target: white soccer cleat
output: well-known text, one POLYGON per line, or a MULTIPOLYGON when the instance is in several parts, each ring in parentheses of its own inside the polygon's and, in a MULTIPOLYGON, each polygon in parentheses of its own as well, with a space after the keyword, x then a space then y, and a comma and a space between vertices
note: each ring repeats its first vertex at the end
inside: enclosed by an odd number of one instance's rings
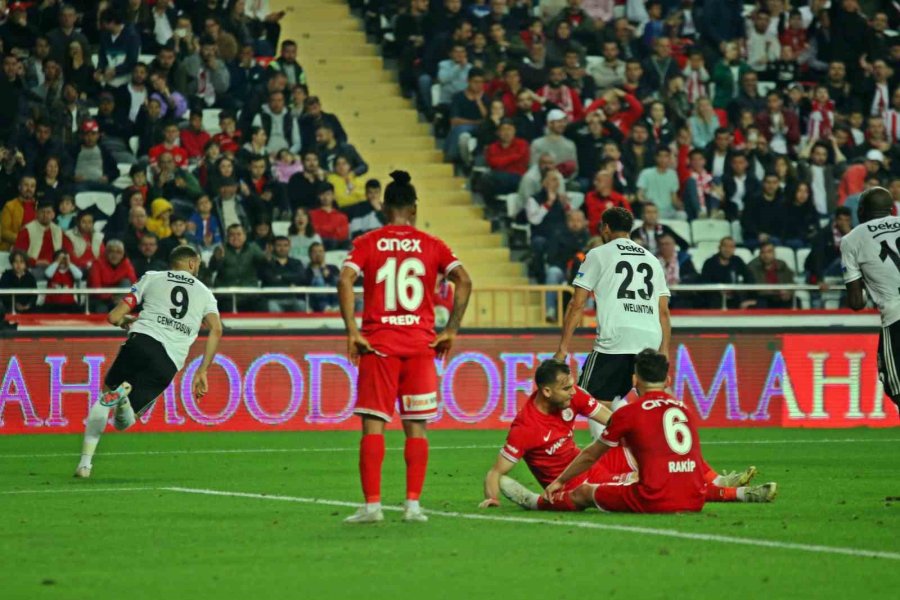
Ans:
POLYGON ((384 521, 383 511, 381 509, 373 510, 369 510, 364 506, 358 509, 356 513, 344 519, 344 523, 357 524, 364 524, 384 521))
POLYGON ((77 478, 88 479, 91 475, 92 467, 88 466, 89 467, 78 467, 74 473, 74 477, 77 478))
POLYGON ((540 495, 533 492, 517 481, 507 476, 501 476, 500 481, 500 489, 504 496, 511 501, 526 509, 533 510, 537 508, 537 502, 540 495))
POLYGON ((114 390, 111 390, 103 394, 99 400, 101 405, 112 408, 116 407, 126 399, 132 390, 132 386, 127 382, 123 382, 120 386, 114 390))
POLYGON ((760 485, 745 488, 745 502, 756 503, 768 503, 774 501, 777 495, 777 485, 774 481, 760 485))
POLYGON ((408 507, 404 510, 403 519, 404 522, 414 522, 423 523, 429 520, 427 515, 425 515, 421 508, 410 508, 408 507))
POLYGON ((742 472, 722 472, 719 476, 719 487, 739 487, 746 486, 753 478, 756 474, 757 470, 755 466, 750 466, 742 472))

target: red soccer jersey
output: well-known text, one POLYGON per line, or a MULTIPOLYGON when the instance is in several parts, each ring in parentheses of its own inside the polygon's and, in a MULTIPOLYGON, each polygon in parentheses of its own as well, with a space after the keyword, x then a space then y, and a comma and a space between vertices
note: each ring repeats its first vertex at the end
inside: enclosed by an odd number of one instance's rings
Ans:
POLYGON ((545 414, 538 410, 534 402, 537 392, 533 393, 527 402, 518 413, 511 426, 505 446, 501 450, 501 455, 508 460, 514 462, 524 458, 529 468, 543 488, 556 479, 580 452, 573 438, 573 431, 577 414, 590 417, 594 415, 601 409, 598 403, 587 391, 576 387, 576 392, 569 407, 557 413, 545 414))
POLYGON ((600 438, 601 442, 614 448, 624 444, 636 461, 641 480, 633 486, 634 491, 625 501, 633 512, 668 512, 698 510, 703 506, 706 487, 703 470, 703 462, 698 434, 685 404, 663 391, 649 393, 617 410, 600 438))
POLYGON ((387 225, 356 238, 344 265, 362 274, 364 294, 362 333, 376 351, 391 356, 411 356, 428 351, 428 346, 434 339, 434 290, 438 276, 447 274, 461 264, 447 245, 439 239, 411 226, 387 225))

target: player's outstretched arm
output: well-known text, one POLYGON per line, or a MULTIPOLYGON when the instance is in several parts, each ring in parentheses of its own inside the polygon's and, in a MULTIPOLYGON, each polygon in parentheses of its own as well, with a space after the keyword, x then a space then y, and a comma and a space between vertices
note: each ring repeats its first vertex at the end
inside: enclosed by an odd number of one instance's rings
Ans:
POLYGON ((599 441, 595 441, 580 452, 581 453, 574 459, 559 477, 546 487, 542 495, 545 499, 549 500, 554 493, 562 489, 568 481, 579 475, 587 470, 607 451, 609 447, 599 441))
POLYGON ((204 358, 195 375, 193 387, 193 393, 196 398, 201 398, 208 392, 208 387, 207 372, 215 357, 219 343, 223 333, 223 328, 219 314, 215 313, 210 313, 204 316, 204 323, 209 330, 205 348, 204 358))
POLYGON ((581 322, 585 306, 590 293, 589 291, 579 286, 575 286, 573 295, 566 309, 563 322, 561 336, 559 346, 554 358, 561 361, 565 361, 569 351, 569 345, 576 329, 581 322))
POLYGON ((479 505, 480 508, 487 508, 500 506, 498 498, 500 491, 500 478, 510 472, 516 464, 499 454, 494 465, 486 474, 484 482, 484 499, 479 505))
POLYGON ((348 338, 348 355, 353 365, 357 365, 361 354, 373 351, 372 347, 360 332, 355 319, 355 295, 353 289, 354 284, 357 278, 357 273, 354 269, 344 266, 340 273, 338 283, 338 295, 341 314, 345 324, 348 338))
POLYGON ((130 305, 123 300, 118 303, 107 315, 107 321, 113 326, 128 330, 136 318, 130 315, 132 309, 130 305))
POLYGON ((862 278, 846 283, 846 287, 848 294, 848 305, 852 310, 857 311, 864 309, 866 305, 864 294, 864 287, 862 278))
POLYGON ((607 425, 612 415, 612 409, 606 405, 611 403, 605 402, 595 399, 598 405, 598 410, 594 414, 589 417, 592 420, 605 426, 607 425))
POLYGON ((456 336, 460 328, 470 298, 472 287, 471 278, 463 266, 459 265, 447 274, 447 279, 454 284, 454 298, 453 307, 447 325, 430 346, 434 348, 439 359, 445 357, 451 350, 456 336))
POLYGON ((669 308, 669 296, 660 296, 658 309, 659 313, 659 317, 662 333, 662 340, 658 351, 662 354, 668 357, 670 338, 671 340, 671 318, 669 308))

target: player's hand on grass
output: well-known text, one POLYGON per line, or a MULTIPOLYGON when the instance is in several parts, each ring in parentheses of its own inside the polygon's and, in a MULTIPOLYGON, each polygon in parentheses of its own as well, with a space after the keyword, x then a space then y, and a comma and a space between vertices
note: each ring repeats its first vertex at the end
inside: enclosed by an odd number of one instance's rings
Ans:
POLYGON ((435 349, 437 357, 442 359, 447 356, 452 348, 456 335, 456 331, 444 329, 428 347, 435 349))
POLYGON ((551 498, 556 492, 560 491, 564 488, 563 484, 556 480, 547 486, 541 495, 547 502, 552 502, 551 498))
POLYGON ((192 390, 193 394, 196 399, 199 399, 206 395, 208 388, 207 373, 204 371, 198 371, 195 375, 192 390))
POLYGON ((489 498, 482 501, 478 506, 482 509, 500 507, 499 501, 495 498, 489 498))
POLYGON ((351 360, 352 364, 357 365, 360 357, 363 354, 374 352, 374 350, 368 341, 359 333, 348 336, 348 354, 351 360))

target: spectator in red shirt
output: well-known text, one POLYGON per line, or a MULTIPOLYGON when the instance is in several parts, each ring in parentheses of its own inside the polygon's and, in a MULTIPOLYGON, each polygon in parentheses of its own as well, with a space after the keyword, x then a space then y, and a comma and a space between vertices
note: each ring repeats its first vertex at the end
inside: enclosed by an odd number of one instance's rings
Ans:
POLYGON ((43 269, 52 262, 55 252, 61 249, 71 250, 71 242, 65 237, 61 228, 53 222, 55 212, 52 200, 43 200, 38 204, 35 220, 25 225, 19 233, 14 247, 25 252, 28 257, 28 263, 30 267, 40 267, 39 273, 43 275, 43 269))
POLYGON ((483 193, 486 199, 493 200, 497 194, 506 194, 515 192, 518 188, 520 180, 529 167, 530 151, 529 143, 525 140, 516 136, 516 128, 514 122, 510 119, 503 119, 498 129, 498 140, 488 145, 485 151, 486 162, 491 171, 483 181, 483 193))
MULTIPOLYGON (((53 261, 45 271, 45 276, 48 281, 48 289, 74 289, 76 284, 83 279, 83 272, 71 262, 69 252, 63 248, 54 253, 53 261)), ((78 309, 77 301, 74 294, 48 294, 45 299, 44 310, 55 312, 73 312, 78 309)))
POLYGON ((608 91, 600 98, 591 103, 584 113, 590 113, 601 108, 606 113, 608 121, 617 127, 626 137, 631 127, 643 114, 643 107, 636 97, 619 89, 614 89, 608 91))
POLYGON ((167 152, 173 156, 176 166, 180 168, 186 167, 189 162, 189 156, 187 151, 179 145, 180 141, 180 131, 178 126, 175 122, 170 122, 165 126, 163 134, 164 138, 162 142, 150 148, 149 153, 149 157, 151 164, 155 164, 162 153, 167 152))
POLYGON ((211 137, 203 128, 202 119, 203 114, 201 110, 192 110, 190 113, 189 124, 187 128, 181 130, 180 135, 181 147, 187 152, 188 158, 192 160, 199 159, 203 156, 206 144, 210 141, 211 137))
MULTIPOLYGON (((126 290, 137 280, 133 265, 125 255, 125 248, 123 242, 114 239, 107 242, 105 255, 95 262, 89 273, 88 280, 88 288, 103 288, 120 287, 126 290)), ((111 294, 92 295, 90 303, 92 312, 105 312, 111 309, 119 300, 111 294)))
POLYGON ((584 207, 588 221, 588 229, 591 235, 599 235, 602 214, 609 208, 622 207, 632 213, 632 208, 626 197, 613 190, 613 174, 608 170, 600 170, 595 175, 593 183, 594 188, 585 196, 584 207))
POLYGON ((229 111, 223 110, 220 114, 219 119, 221 131, 212 138, 219 146, 222 153, 234 155, 240 149, 242 137, 241 131, 237 129, 237 125, 234 114, 229 111))
POLYGON ((326 182, 320 184, 318 195, 320 203, 320 208, 312 210, 309 215, 314 229, 321 237, 326 250, 345 249, 349 247, 349 221, 346 215, 335 207, 335 197, 333 184, 326 182))
POLYGON ((102 233, 94 231, 94 215, 88 211, 83 211, 78 214, 76 221, 76 227, 65 232, 72 249, 71 256, 71 263, 79 268, 87 271, 92 267, 93 263, 106 253, 102 233))

